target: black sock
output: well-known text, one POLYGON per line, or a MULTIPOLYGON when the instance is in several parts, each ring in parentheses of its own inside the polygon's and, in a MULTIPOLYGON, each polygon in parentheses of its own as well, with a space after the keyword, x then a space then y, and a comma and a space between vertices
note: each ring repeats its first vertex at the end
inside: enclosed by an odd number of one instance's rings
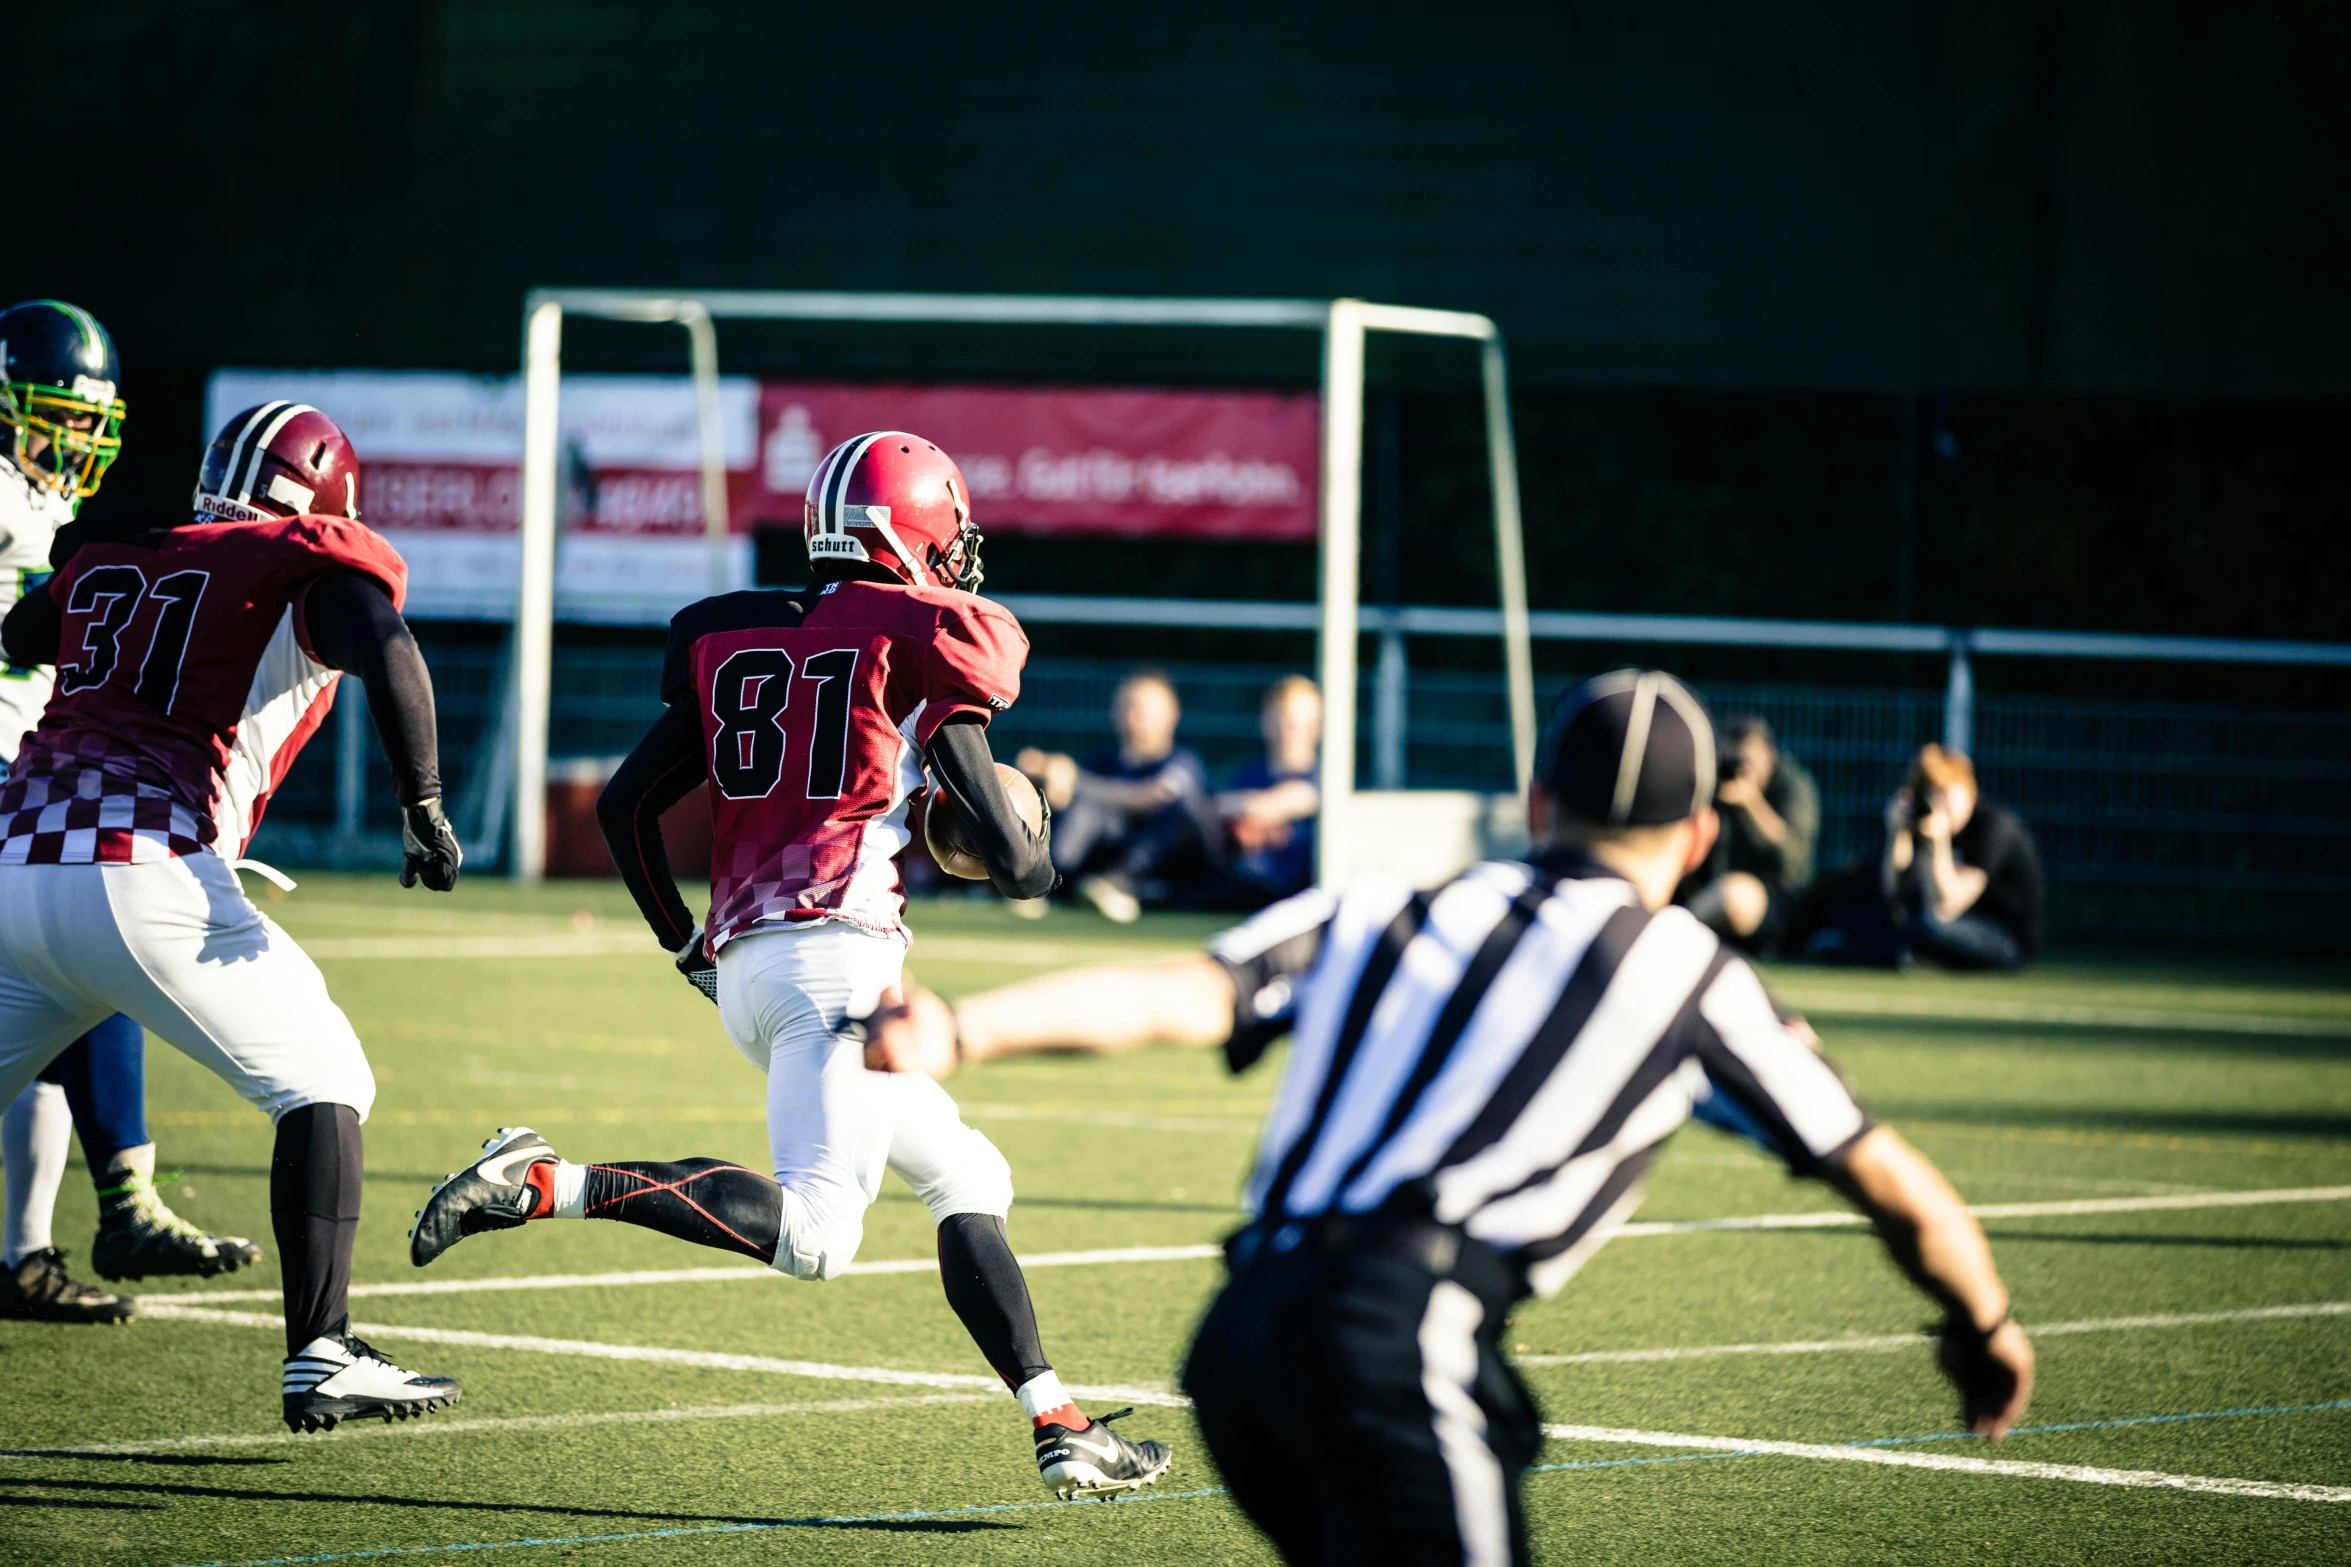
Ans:
POLYGON ((724 1161, 698 1158, 674 1162, 599 1163, 586 1166, 583 1215, 646 1227, 701 1246, 740 1253, 772 1264, 781 1230, 781 1189, 771 1177, 724 1161))
POLYGON ((272 1224, 280 1259, 289 1356, 321 1336, 348 1331, 347 1299, 363 1178, 363 1146, 358 1114, 350 1106, 312 1103, 286 1112, 277 1123, 270 1178, 272 1224))
POLYGON ((942 1281, 948 1301, 987 1360, 1008 1386, 1016 1389, 1051 1368, 1043 1352, 1032 1301, 1006 1235, 1004 1218, 995 1215, 968 1213, 949 1216, 938 1225, 938 1243, 942 1281))

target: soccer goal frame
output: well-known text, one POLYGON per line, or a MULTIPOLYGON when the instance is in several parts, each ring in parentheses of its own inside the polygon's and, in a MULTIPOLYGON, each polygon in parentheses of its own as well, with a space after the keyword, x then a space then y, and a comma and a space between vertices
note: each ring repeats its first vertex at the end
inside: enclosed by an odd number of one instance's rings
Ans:
POLYGON ((559 399, 563 324, 567 316, 685 327, 696 394, 703 501, 713 592, 726 588, 727 507, 715 327, 717 319, 867 323, 1310 330, 1322 333, 1317 675, 1326 711, 1319 769, 1318 879, 1326 885, 1345 877, 1350 865, 1349 808, 1355 793, 1365 346, 1370 331, 1459 339, 1478 344, 1515 777, 1522 792, 1531 774, 1536 740, 1530 629, 1519 491, 1503 343, 1496 325, 1485 315, 1361 301, 782 291, 692 291, 542 288, 526 294, 524 341, 525 408, 519 593, 512 698, 515 772, 512 875, 526 884, 543 878, 546 857, 545 822, 557 523, 559 399))

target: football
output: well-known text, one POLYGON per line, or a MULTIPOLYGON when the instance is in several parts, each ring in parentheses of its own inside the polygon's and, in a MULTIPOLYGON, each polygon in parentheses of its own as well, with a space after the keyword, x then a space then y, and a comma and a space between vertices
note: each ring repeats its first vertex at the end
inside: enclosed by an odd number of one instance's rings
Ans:
MULTIPOLYGON (((986 880, 989 872, 970 841, 964 821, 942 792, 934 787, 925 799, 924 840, 933 858, 944 872, 962 879, 986 880)), ((1033 833, 1042 830, 1043 810, 1037 789, 1024 774, 1010 765, 999 761, 994 765, 1001 785, 1014 808, 1033 833)))

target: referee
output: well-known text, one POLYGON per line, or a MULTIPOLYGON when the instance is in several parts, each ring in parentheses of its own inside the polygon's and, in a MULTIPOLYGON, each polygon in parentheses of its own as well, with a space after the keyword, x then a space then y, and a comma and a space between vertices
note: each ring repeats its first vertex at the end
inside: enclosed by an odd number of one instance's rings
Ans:
POLYGON ((1256 1218, 1228 1240, 1231 1278, 1201 1324, 1182 1380, 1234 1497, 1293 1563, 1506 1563, 1528 1559, 1518 1481, 1541 1441, 1533 1402, 1497 1342, 1506 1315, 1520 1299, 1557 1290, 1635 1208, 1642 1176, 1662 1141, 1701 1107, 1774 1150, 1794 1172, 1828 1182, 1872 1219, 1891 1256, 1946 1313, 1938 1354, 1970 1430, 1997 1438, 2024 1408, 2034 1361, 1979 1227, 1931 1163, 1868 1116, 1748 966, 1669 898, 1716 838, 1714 734, 1700 702, 1671 675, 1625 669, 1584 683, 1552 715, 1528 809, 1538 847, 1529 862, 1483 862, 1433 892, 1374 876, 1285 900, 1216 939, 1205 956, 1152 965, 1069 971, 970 997, 951 1010, 930 995, 876 1019, 868 1065, 942 1072, 958 1061, 1043 1049, 1116 1051, 1152 1040, 1221 1045, 1238 1072, 1286 1033, 1293 1044, 1246 1194, 1256 1218))

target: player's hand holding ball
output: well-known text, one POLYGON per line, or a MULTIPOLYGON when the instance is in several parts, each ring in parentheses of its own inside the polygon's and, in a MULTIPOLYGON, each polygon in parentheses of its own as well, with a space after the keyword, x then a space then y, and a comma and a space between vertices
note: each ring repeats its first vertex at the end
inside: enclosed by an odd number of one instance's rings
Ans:
POLYGON ((435 796, 402 808, 403 863, 399 881, 405 889, 421 882, 431 891, 442 892, 453 890, 463 858, 461 845, 445 813, 441 797, 435 796))
MULTIPOLYGON (((981 881, 989 879, 989 871, 971 838, 968 826, 954 802, 941 789, 933 788, 928 795, 923 827, 925 843, 934 860, 945 873, 963 879, 981 881)), ((1033 835, 1042 834, 1044 821, 1043 803, 1037 789, 1021 771, 1000 761, 994 765, 999 783, 1015 811, 1033 835)))

